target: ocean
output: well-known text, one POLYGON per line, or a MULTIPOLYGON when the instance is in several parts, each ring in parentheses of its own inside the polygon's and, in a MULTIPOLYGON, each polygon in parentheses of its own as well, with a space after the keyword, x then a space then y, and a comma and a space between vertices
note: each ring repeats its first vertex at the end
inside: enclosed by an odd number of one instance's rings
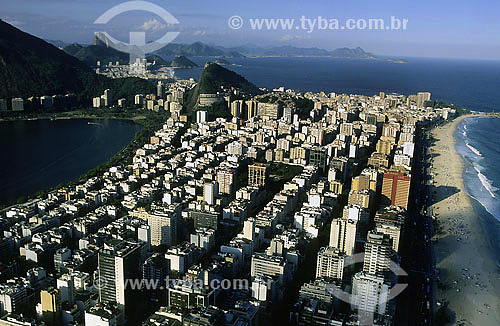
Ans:
POLYGON ((500 137, 497 136, 500 129, 500 118, 482 117, 474 117, 466 119, 459 124, 455 133, 456 143, 456 151, 464 158, 465 164, 465 169, 463 174, 465 189, 468 194, 472 199, 474 208, 481 220, 481 224, 500 267, 500 160, 500 137))
MULTIPOLYGON (((500 92, 500 61, 484 61, 449 59, 404 58, 408 63, 396 63, 380 60, 344 59, 313 57, 264 57, 262 58, 226 58, 230 64, 225 67, 238 73, 257 86, 272 89, 282 86, 303 92, 310 91, 317 92, 321 91, 354 94, 374 95, 382 91, 387 93, 414 94, 420 91, 431 91, 433 99, 455 104, 477 111, 489 112, 499 110, 498 99, 500 92)), ((175 69, 175 76, 182 79, 193 78, 197 80, 201 73, 205 62, 215 60, 212 58, 195 57, 189 58, 200 66, 192 69, 175 69)))
POLYGON ((62 182, 69 182, 106 161, 130 143, 134 136, 142 127, 130 121, 118 120, 65 119, 63 120, 45 120, 0 122, 0 147, 2 151, 2 160, 0 160, 0 204, 6 204, 16 200, 21 197, 33 194, 40 190, 47 190, 54 187, 62 182))

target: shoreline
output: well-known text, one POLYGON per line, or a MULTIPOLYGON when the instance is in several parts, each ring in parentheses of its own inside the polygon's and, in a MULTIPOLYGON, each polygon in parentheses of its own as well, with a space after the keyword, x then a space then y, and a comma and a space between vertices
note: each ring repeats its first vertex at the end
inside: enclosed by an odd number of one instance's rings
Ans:
POLYGON ((432 179, 434 183, 432 187, 432 211, 439 224, 439 229, 434 237, 436 266, 438 273, 437 299, 439 304, 447 303, 448 312, 453 322, 448 325, 500 325, 500 301, 498 297, 500 290, 500 274, 497 262, 478 215, 473 205, 472 198, 466 193, 464 184, 465 162, 463 158, 455 149, 456 142, 455 135, 457 126, 465 119, 485 115, 479 114, 469 114, 458 118, 446 125, 434 128, 431 132, 436 141, 430 148, 432 167, 432 179))
POLYGON ((124 120, 136 122, 137 121, 146 119, 146 117, 142 115, 139 115, 131 117, 106 116, 98 116, 86 114, 81 115, 71 116, 56 116, 52 117, 48 116, 28 117, 20 117, 4 118, 0 118, 0 122, 24 121, 52 120, 60 120, 83 119, 89 119, 104 120, 108 119, 113 120, 124 120))
MULTIPOLYGON (((66 185, 68 185, 82 181, 82 179, 89 179, 84 176, 97 170, 102 166, 106 166, 113 163, 118 159, 122 159, 128 155, 126 154, 132 155, 134 153, 126 153, 133 149, 140 137, 147 133, 150 128, 149 123, 152 118, 142 115, 137 115, 133 117, 124 118, 118 117, 96 116, 88 116, 60 116, 51 118, 43 116, 35 117, 30 119, 18 117, 16 119, 6 120, 0 119, 0 122, 17 121, 28 121, 51 120, 69 120, 86 119, 107 120, 105 119, 114 120, 118 120, 129 121, 134 124, 141 127, 134 135, 132 139, 122 148, 117 152, 112 155, 109 159, 90 169, 85 171, 76 178, 64 183, 66 185)), ((0 211, 2 211, 18 204, 16 201, 24 197, 26 202, 37 198, 37 194, 42 191, 47 192, 54 190, 58 187, 54 186, 47 189, 41 189, 36 192, 26 194, 13 201, 0 204, 0 211)))

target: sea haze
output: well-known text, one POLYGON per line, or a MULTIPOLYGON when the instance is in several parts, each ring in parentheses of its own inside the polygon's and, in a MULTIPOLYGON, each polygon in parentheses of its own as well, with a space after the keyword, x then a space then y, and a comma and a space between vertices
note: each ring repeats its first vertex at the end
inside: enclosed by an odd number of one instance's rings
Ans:
POLYGON ((62 182, 71 181, 109 159, 129 143, 133 138, 136 132, 140 130, 140 126, 130 121, 73 119, 74 120, 46 120, 24 121, 0 122, 0 146, 3 158, 0 163, 1 178, 0 189, 0 203, 4 204, 9 203, 22 196, 29 195, 43 189, 47 190, 62 182))
MULTIPOLYGON (((500 92, 500 61, 483 61, 444 59, 404 58, 408 63, 397 63, 385 61, 381 59, 374 60, 364 59, 343 59, 323 57, 261 57, 257 58, 225 58, 231 65, 224 66, 240 74, 257 86, 270 89, 282 86, 304 92, 309 91, 317 92, 321 91, 354 94, 374 95, 382 91, 388 93, 413 94, 419 91, 430 91, 434 99, 456 104, 478 111, 492 111, 499 110, 497 97, 500 92)), ((175 69, 175 76, 182 79, 193 78, 198 79, 206 61, 213 61, 215 58, 197 57, 189 57, 200 66, 192 69, 175 69)))
POLYGON ((474 206, 480 217, 483 228, 494 251, 497 261, 500 262, 500 223, 500 168, 500 157, 499 153, 500 145, 500 139, 497 134, 500 129, 500 118, 476 117, 467 119, 460 123, 455 134, 455 138, 457 139, 456 148, 459 154, 464 158, 465 164, 465 168, 463 176, 466 191, 473 200, 474 206))

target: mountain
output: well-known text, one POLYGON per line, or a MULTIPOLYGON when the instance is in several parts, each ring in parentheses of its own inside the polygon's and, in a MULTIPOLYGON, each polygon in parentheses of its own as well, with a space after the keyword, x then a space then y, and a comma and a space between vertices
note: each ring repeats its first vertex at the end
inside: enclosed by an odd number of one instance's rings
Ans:
POLYGON ((179 68, 183 68, 187 69, 197 67, 198 65, 187 58, 183 56, 177 56, 170 62, 155 54, 153 54, 146 57, 147 61, 152 64, 148 69, 157 70, 163 67, 179 68))
POLYGON ((279 47, 274 47, 264 52, 264 56, 329 56, 329 51, 317 48, 301 48, 290 46, 281 46, 279 47))
POLYGON ((373 59, 377 57, 369 52, 365 52, 362 48, 358 47, 354 49, 345 48, 341 48, 331 51, 314 47, 310 48, 304 48, 291 46, 287 45, 268 48, 248 44, 243 46, 226 48, 218 47, 218 49, 233 52, 237 52, 247 56, 265 56, 288 57, 297 57, 306 56, 315 57, 313 56, 344 58, 373 59))
POLYGON ((157 70, 163 67, 167 67, 171 64, 170 63, 159 56, 154 54, 146 57, 147 62, 153 64, 148 68, 152 70, 157 70))
POLYGON ((200 93, 210 94, 214 94, 220 91, 221 87, 238 89, 239 90, 246 94, 255 95, 262 93, 256 86, 240 75, 213 62, 207 62, 197 84, 200 93))
POLYGON ((377 57, 369 52, 365 52, 362 48, 358 47, 354 49, 345 48, 341 48, 334 50, 330 52, 330 56, 340 58, 349 58, 368 59, 374 59, 377 57))
POLYGON ((78 44, 74 44, 64 47, 63 50, 67 53, 77 58, 81 61, 92 67, 96 66, 97 61, 104 63, 120 61, 120 64, 125 64, 129 63, 129 54, 117 50, 111 47, 106 46, 103 42, 94 41, 94 45, 84 46, 78 44))
POLYGON ((58 40, 45 40, 46 42, 55 46, 61 49, 71 44, 58 40))
POLYGON ((161 49, 155 52, 155 54, 166 56, 197 56, 220 57, 227 57, 240 58, 245 56, 235 51, 227 50, 207 45, 200 42, 196 42, 192 44, 181 44, 171 43, 167 45, 161 49))
POLYGON ((262 94, 262 91, 253 84, 240 75, 213 62, 207 62, 196 86, 187 93, 187 104, 188 110, 192 110, 196 105, 198 100, 199 94, 215 94, 221 91, 221 87, 228 88, 228 89, 233 88, 238 90, 245 94, 252 96, 262 94))
POLYGON ((169 64, 170 67, 175 68, 193 68, 198 66, 198 65, 184 56, 176 56, 169 64))
POLYGON ((76 93, 81 104, 90 104, 92 97, 101 95, 105 88, 111 88, 117 97, 128 97, 132 94, 147 92, 154 92, 154 86, 148 82, 137 78, 111 79, 95 74, 88 65, 54 46, 36 37, 24 32, 5 22, 0 19, 0 98, 21 97, 25 98, 33 96, 64 94, 71 92, 76 93))

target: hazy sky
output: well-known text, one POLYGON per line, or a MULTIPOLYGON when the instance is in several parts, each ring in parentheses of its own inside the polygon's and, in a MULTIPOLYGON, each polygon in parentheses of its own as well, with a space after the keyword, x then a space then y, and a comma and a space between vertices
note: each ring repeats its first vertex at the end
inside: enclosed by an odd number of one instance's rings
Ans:
POLYGON ((498 17, 500 10, 500 0, 420 0, 416 1, 394 0, 309 0, 295 1, 269 0, 265 1, 219 0, 151 0, 178 18, 179 24, 170 25, 154 14, 142 11, 133 11, 119 15, 104 26, 93 25, 94 20, 107 10, 125 1, 105 0, 0 0, 0 18, 27 32, 42 38, 69 42, 90 43, 95 31, 105 31, 120 41, 128 41, 130 31, 146 31, 148 40, 152 41, 169 31, 181 32, 174 42, 183 43, 198 41, 225 46, 237 46, 247 44, 263 46, 290 45, 302 47, 317 47, 331 50, 340 47, 361 47, 367 51, 380 55, 401 56, 500 59, 500 23, 498 17), (408 20, 407 30, 392 31, 356 30, 315 30, 311 32, 300 30, 255 31, 250 28, 249 18, 294 18, 297 25, 302 15, 311 20, 320 16, 327 19, 338 19, 341 24, 348 18, 358 19, 381 18, 390 23, 391 16, 408 20), (229 28, 228 18, 234 15, 243 17, 243 28, 236 30, 229 28))

